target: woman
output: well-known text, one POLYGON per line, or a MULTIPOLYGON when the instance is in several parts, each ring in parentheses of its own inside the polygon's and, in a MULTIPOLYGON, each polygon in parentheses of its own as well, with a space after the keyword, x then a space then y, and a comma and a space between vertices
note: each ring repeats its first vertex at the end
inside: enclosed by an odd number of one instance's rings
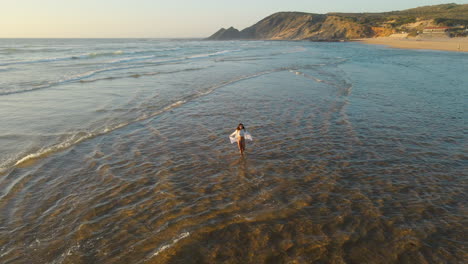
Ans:
POLYGON ((253 140, 252 137, 249 132, 247 132, 243 124, 241 123, 240 123, 235 131, 230 135, 230 139, 231 143, 237 142, 240 153, 241 154, 243 155, 245 150, 245 139, 253 140))

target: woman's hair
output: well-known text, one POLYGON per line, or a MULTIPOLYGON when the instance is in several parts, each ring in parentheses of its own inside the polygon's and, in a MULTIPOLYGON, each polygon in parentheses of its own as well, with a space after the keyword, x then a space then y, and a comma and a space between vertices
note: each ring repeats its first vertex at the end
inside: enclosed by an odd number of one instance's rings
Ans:
POLYGON ((245 126, 241 123, 239 123, 239 124, 236 129, 236 130, 240 130, 239 126, 240 127, 241 125, 244 130, 245 128, 245 126))

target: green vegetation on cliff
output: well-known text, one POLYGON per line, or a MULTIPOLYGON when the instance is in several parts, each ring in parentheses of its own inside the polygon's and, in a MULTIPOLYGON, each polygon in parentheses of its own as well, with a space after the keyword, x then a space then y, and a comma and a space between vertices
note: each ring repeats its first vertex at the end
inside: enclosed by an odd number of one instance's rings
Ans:
POLYGON ((297 12, 282 12, 276 13, 265 18, 253 25, 240 31, 232 27, 228 29, 221 29, 207 39, 211 40, 254 39, 285 40, 298 40, 331 41, 343 40, 381 36, 387 36, 393 33, 403 31, 415 34, 427 26, 457 26, 464 27, 468 26, 468 4, 463 5, 453 4, 442 4, 444 5, 426 6, 400 11, 396 11, 380 13, 339 13, 317 14, 297 12))

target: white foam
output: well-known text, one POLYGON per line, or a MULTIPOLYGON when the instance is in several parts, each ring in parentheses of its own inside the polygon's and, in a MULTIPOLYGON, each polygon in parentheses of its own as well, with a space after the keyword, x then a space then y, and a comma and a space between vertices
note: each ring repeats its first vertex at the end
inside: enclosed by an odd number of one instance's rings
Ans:
POLYGON ((85 72, 63 77, 57 81, 49 82, 45 84, 24 89, 18 90, 5 90, 0 92, 0 96, 3 95, 28 92, 38 90, 44 89, 59 85, 82 80, 93 76, 100 73, 114 71, 130 69, 139 68, 143 66, 128 66, 124 67, 108 67, 89 71, 85 72))
MULTIPOLYGON (((127 65, 124 67, 107 67, 73 75, 64 77, 57 81, 51 81, 46 84, 17 90, 5 90, 0 93, 0 95, 6 95, 16 93, 20 93, 43 89, 62 84, 81 80, 105 72, 128 69, 141 68, 145 65, 127 65)), ((161 56, 154 55, 137 57, 129 57, 121 59, 112 60, 104 63, 110 64, 127 63, 131 62, 146 61, 150 63, 154 63, 159 64, 175 62, 191 59, 209 57, 232 52, 238 50, 225 50, 212 53, 202 54, 198 54, 186 57, 173 58, 167 59, 151 60, 161 56)), ((77 59, 100 56, 117 55, 124 54, 123 50, 122 51, 109 52, 92 53, 73 56, 50 58, 29 61, 11 62, 0 64, 0 66, 4 66, 14 64, 18 64, 35 63, 56 61, 60 60, 77 59)))
POLYGON ((17 166, 29 160, 35 159, 46 155, 69 147, 93 136, 95 136, 95 134, 83 132, 77 134, 58 144, 40 149, 40 150, 34 153, 31 153, 23 157, 17 161, 13 166, 17 166))
POLYGON ((153 55, 150 55, 152 56, 133 57, 129 57, 121 59, 112 60, 107 62, 108 63, 114 64, 117 63, 125 63, 138 61, 142 61, 154 58, 157 56, 153 55))
POLYGON ((177 107, 185 103, 187 101, 183 100, 180 100, 164 108, 163 110, 169 110, 175 107, 177 107))
POLYGON ((298 71, 294 71, 290 70, 290 72, 295 74, 296 75, 301 75, 305 77, 306 78, 313 80, 317 82, 330 84, 325 81, 308 74, 306 74, 302 72, 298 71))
POLYGON ((34 153, 31 153, 23 157, 16 162, 13 166, 17 166, 25 162, 30 160, 39 158, 48 154, 62 150, 68 148, 73 145, 77 144, 85 140, 101 135, 106 134, 115 130, 123 127, 128 125, 128 122, 125 122, 113 125, 104 127, 101 131, 91 132, 80 132, 70 137, 64 141, 60 143, 51 146, 45 147, 34 153))
POLYGON ((240 51, 238 50, 225 50, 221 51, 212 53, 199 54, 188 56, 187 58, 191 59, 195 58, 199 58, 215 56, 232 52, 236 51, 240 51))
POLYGON ((182 233, 171 241, 170 243, 163 245, 156 250, 152 255, 151 257, 154 257, 158 255, 162 252, 173 246, 182 239, 183 239, 189 236, 190 234, 189 232, 185 232, 183 233, 182 233))
POLYGON ((3 63, 0 63, 0 66, 5 66, 19 64, 32 64, 37 63, 52 62, 66 60, 72 59, 76 57, 77 56, 66 56, 62 57, 55 57, 32 60, 20 61, 15 61, 3 63))
MULTIPOLYGON (((7 250, 3 253, 0 255, 0 257, 4 257, 5 256, 14 250, 13 246, 12 248, 11 248, 7 250)), ((3 251, 3 248, 2 249, 3 251)))
POLYGON ((55 57, 45 58, 30 60, 18 61, 14 61, 2 63, 0 63, 0 66, 5 66, 19 64, 30 64, 41 63, 52 62, 68 60, 79 59, 91 58, 103 56, 121 55, 125 53, 124 52, 120 50, 112 52, 96 52, 81 54, 71 55, 59 57, 55 57))
POLYGON ((265 71, 239 77, 213 86, 203 91, 201 91, 188 97, 184 100, 179 100, 166 106, 161 109, 150 114, 144 113, 139 117, 134 119, 134 120, 113 125, 109 127, 105 127, 100 131, 92 132, 80 132, 72 136, 66 140, 58 144, 44 148, 34 153, 31 153, 19 159, 14 165, 15 166, 21 165, 23 163, 30 160, 39 158, 48 154, 62 150, 79 143, 87 139, 105 134, 128 125, 134 122, 141 121, 158 115, 180 106, 192 100, 209 94, 219 88, 241 81, 280 71, 286 71, 291 69, 285 68, 278 68, 271 70, 265 71))
POLYGON ((104 52, 94 52, 86 54, 86 56, 91 57, 108 56, 117 55, 121 55, 125 53, 125 52, 121 50, 116 50, 118 51, 104 52))

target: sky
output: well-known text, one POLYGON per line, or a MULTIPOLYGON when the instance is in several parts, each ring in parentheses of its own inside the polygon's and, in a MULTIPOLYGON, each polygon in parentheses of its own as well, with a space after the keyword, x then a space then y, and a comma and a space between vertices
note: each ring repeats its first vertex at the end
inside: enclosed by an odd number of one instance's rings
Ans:
POLYGON ((250 0, 0 0, 0 38, 190 38, 207 37, 222 27, 226 28, 232 26, 240 30, 252 25, 268 15, 281 11, 297 11, 315 13, 340 12, 379 12, 401 10, 421 6, 447 3, 468 4, 468 0, 390 0, 250 0))

